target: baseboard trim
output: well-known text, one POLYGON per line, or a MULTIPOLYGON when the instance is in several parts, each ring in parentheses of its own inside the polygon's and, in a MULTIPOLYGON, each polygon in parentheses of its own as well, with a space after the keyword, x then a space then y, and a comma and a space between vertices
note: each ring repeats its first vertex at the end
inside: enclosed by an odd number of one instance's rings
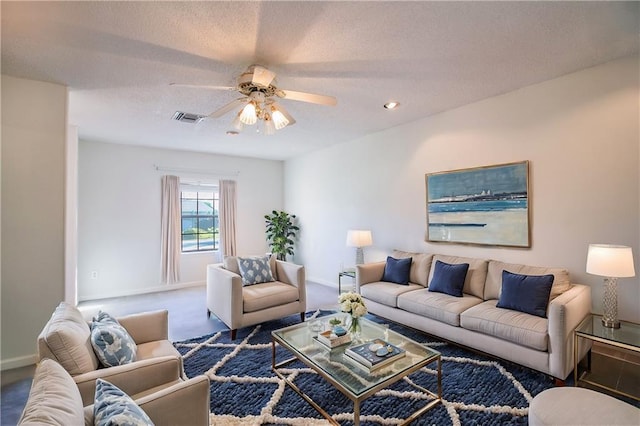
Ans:
POLYGON ((337 289, 337 284, 334 282, 314 277, 308 277, 307 280, 321 285, 337 289))
POLYGON ((125 292, 102 293, 89 296, 78 296, 78 302, 91 301, 106 299, 117 297, 131 296, 152 293, 162 292, 206 285, 206 281, 195 281, 183 283, 168 284, 125 292))
POLYGON ((3 371, 23 367, 32 365, 36 364, 38 360, 38 356, 35 354, 27 355, 19 357, 12 358, 4 360, 0 360, 0 371, 3 371))

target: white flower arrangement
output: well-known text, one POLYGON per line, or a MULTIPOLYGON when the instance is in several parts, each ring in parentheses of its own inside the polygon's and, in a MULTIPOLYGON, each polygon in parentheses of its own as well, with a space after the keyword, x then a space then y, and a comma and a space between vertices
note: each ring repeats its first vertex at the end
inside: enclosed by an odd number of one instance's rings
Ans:
POLYGON ((367 313, 367 309, 362 298, 360 294, 352 292, 348 292, 346 293, 342 293, 339 297, 339 302, 341 306, 341 310, 346 313, 350 314, 354 318, 358 318, 363 316, 367 313))

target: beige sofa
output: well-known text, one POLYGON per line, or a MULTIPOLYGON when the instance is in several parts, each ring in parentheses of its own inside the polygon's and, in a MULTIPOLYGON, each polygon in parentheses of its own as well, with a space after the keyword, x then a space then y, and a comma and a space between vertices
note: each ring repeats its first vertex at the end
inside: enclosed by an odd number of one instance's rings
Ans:
MULTIPOLYGON (((130 395, 136 404, 146 413, 156 426, 167 425, 209 426, 209 416, 210 384, 207 376, 200 376, 184 381, 179 378, 181 367, 178 359, 169 357, 153 365, 148 372, 163 378, 169 382, 157 388, 137 395, 130 395)), ((88 401, 84 402, 74 380, 60 364, 53 360, 45 358, 37 365, 28 399, 19 422, 20 426, 33 425, 94 425, 93 394, 88 401)), ((106 379, 120 388, 120 384, 112 378, 106 379)))
POLYGON ((271 268, 274 281, 244 286, 242 280, 236 257, 231 256, 224 258, 224 263, 207 265, 207 314, 213 313, 231 329, 231 339, 235 339, 237 329, 249 326, 299 313, 302 322, 306 309, 305 271, 304 266, 277 260, 272 255, 271 260, 271 268))
MULTIPOLYGON (((573 370, 573 330, 591 310, 591 295, 589 286, 571 283, 567 270, 557 268, 535 267, 517 264, 509 264, 494 260, 421 253, 409 253, 396 250, 391 256, 396 258, 412 257, 409 284, 403 285, 381 281, 384 272, 385 262, 372 263, 356 266, 356 287, 363 297, 369 312, 447 340, 523 365, 550 375, 563 381, 573 370), (503 269, 517 274, 534 275, 554 274, 554 279, 546 319, 526 313, 496 307, 501 289, 503 269), (463 297, 428 291, 428 285, 431 281, 436 260, 450 264, 465 263, 470 264, 463 288, 463 297)), ((583 356, 589 347, 583 347, 579 352, 583 356)))
POLYGON ((168 339, 168 314, 166 310, 136 314, 116 318, 137 344, 136 361, 128 364, 105 368, 101 367, 91 344, 91 330, 87 321, 76 307, 61 301, 37 339, 39 359, 49 358, 56 361, 72 376, 80 391, 84 405, 88 405, 94 398, 96 378, 102 378, 117 386, 129 395, 138 395, 160 386, 165 386, 169 381, 178 382, 184 378, 181 355, 168 339), (156 365, 162 363, 177 364, 177 375, 162 375, 162 366, 159 372, 156 365))

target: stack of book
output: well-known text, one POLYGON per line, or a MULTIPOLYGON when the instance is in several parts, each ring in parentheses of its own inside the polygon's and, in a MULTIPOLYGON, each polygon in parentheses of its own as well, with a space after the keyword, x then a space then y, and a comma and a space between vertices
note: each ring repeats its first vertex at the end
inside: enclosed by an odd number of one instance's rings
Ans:
POLYGON ((332 330, 328 330, 318 334, 317 337, 313 337, 318 341, 327 347, 331 349, 351 342, 351 336, 347 333, 341 336, 336 335, 332 330))
POLYGON ((347 348, 345 351, 345 356, 354 360, 366 367, 371 371, 381 368, 388 365, 405 356, 406 351, 381 339, 376 339, 366 343, 347 348))

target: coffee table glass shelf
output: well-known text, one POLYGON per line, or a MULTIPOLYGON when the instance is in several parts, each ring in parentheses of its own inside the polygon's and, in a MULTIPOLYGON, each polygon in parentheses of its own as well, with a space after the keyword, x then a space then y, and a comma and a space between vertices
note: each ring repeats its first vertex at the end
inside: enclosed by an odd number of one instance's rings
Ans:
MULTIPOLYGON (((361 317, 362 330, 359 341, 330 349, 313 338, 318 334, 308 327, 308 323, 303 323, 272 331, 272 367, 275 373, 331 423, 338 424, 328 413, 278 370, 293 361, 299 360, 312 369, 352 401, 354 405, 354 425, 360 425, 360 405, 364 400, 372 395, 433 362, 437 362, 437 393, 415 385, 419 389, 431 397, 427 404, 409 416, 402 424, 408 424, 441 402, 442 398, 441 371, 441 358, 440 353, 370 320, 361 317), (406 355, 385 367, 369 372, 367 368, 343 354, 349 346, 368 341, 380 338, 406 351, 406 355), (283 346, 295 356, 276 364, 276 345, 283 346)), ((332 318, 344 319, 345 313, 320 317, 324 329, 328 328, 328 321, 332 318)))
POLYGON ((605 327, 602 323, 600 315, 590 314, 576 327, 574 334, 574 382, 576 386, 582 383, 586 383, 633 399, 640 400, 640 395, 622 390, 614 384, 608 384, 601 380, 615 375, 609 374, 602 375, 592 374, 591 367, 591 354, 589 351, 588 360, 588 367, 586 371, 579 371, 579 356, 578 352, 580 339, 584 339, 594 342, 598 342, 612 348, 617 348, 622 349, 640 354, 640 324, 630 323, 632 322, 621 321, 621 327, 616 329, 605 327))

